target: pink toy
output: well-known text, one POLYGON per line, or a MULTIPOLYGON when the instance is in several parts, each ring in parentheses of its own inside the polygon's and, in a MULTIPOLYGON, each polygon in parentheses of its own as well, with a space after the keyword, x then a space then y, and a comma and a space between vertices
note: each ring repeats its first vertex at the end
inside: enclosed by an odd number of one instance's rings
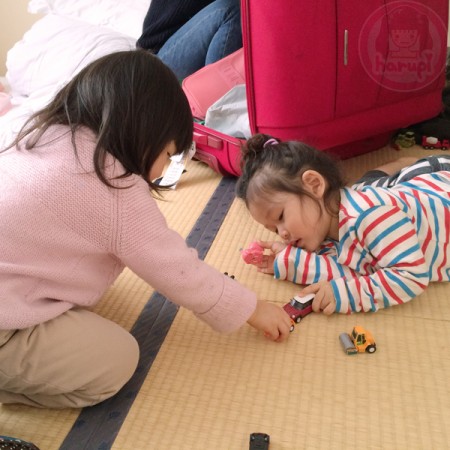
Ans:
POLYGON ((262 263, 264 248, 256 242, 252 242, 247 248, 241 251, 241 255, 246 264, 258 264, 262 263))

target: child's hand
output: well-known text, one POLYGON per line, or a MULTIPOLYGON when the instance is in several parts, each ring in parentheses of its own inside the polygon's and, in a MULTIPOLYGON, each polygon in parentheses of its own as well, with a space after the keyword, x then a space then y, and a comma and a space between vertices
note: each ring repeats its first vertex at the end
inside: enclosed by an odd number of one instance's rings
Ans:
POLYGON ((265 254, 263 255, 260 263, 255 265, 258 269, 258 271, 267 274, 274 274, 274 267, 273 269, 275 259, 277 254, 285 249, 287 245, 281 242, 275 241, 258 241, 258 244, 265 249, 270 250, 271 254, 265 254))
POLYGON ((312 304, 312 308, 314 312, 322 312, 327 315, 330 315, 334 313, 336 308, 336 302, 333 291, 331 285, 328 281, 323 281, 310 285, 304 289, 299 293, 300 296, 304 296, 311 293, 316 294, 312 304))
POLYGON ((276 342, 283 342, 290 334, 291 321, 287 313, 280 307, 274 304, 259 300, 257 303, 256 309, 248 321, 249 325, 250 325, 258 330, 263 332, 266 337, 276 342))
POLYGON ((276 241, 258 241, 258 244, 262 247, 271 251, 275 256, 282 251, 288 246, 282 242, 276 241))

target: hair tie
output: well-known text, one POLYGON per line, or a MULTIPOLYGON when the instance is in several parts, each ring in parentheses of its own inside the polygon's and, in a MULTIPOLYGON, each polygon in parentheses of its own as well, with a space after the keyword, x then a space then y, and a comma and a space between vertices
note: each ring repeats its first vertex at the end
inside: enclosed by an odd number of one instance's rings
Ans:
POLYGON ((264 143, 263 148, 264 148, 269 145, 275 145, 279 143, 276 139, 272 138, 269 139, 264 143))

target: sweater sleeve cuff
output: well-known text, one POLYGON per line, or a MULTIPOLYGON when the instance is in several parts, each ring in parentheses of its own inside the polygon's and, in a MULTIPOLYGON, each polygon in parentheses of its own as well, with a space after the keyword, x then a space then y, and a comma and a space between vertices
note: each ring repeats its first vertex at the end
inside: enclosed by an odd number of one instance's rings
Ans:
POLYGON ((243 286, 234 280, 232 282, 224 284, 224 290, 220 300, 212 307, 207 311, 203 313, 194 313, 198 318, 205 322, 215 330, 224 333, 230 333, 238 329, 245 324, 256 309, 257 299, 256 294, 243 286))

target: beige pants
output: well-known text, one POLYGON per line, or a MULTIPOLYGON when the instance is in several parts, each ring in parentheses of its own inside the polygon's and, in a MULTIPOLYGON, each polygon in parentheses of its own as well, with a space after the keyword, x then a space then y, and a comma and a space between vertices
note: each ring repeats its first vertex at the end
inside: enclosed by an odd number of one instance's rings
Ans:
POLYGON ((34 327, 21 330, 0 330, 0 403, 20 403, 39 407, 58 408, 91 406, 114 395, 130 379, 136 368, 139 355, 138 343, 128 332, 116 324, 89 311, 81 309, 73 309, 58 317, 34 327))

